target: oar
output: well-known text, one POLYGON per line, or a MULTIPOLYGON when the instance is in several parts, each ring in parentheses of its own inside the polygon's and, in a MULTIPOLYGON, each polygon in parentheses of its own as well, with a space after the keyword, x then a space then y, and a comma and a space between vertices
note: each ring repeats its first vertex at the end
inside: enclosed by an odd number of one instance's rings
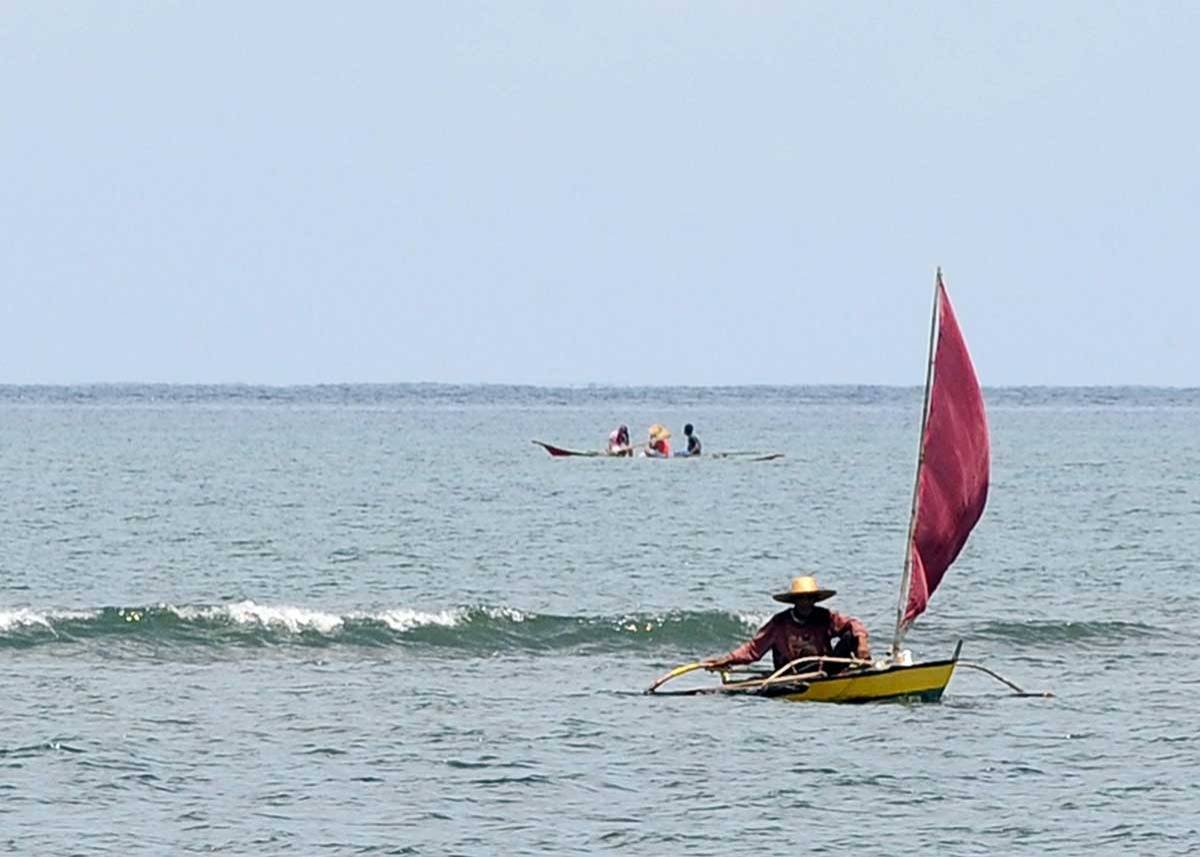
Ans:
MULTIPOLYGON (((749 689, 751 684, 756 690, 760 682, 750 681, 734 686, 719 685, 714 687, 705 687, 676 691, 665 691, 657 695, 672 696, 691 696, 743 692, 749 689)), ((706 662, 694 662, 677 667, 655 680, 643 693, 650 695, 656 694, 659 687, 668 682, 683 675, 702 669, 711 669, 710 665, 706 662)))
POLYGON ((657 679, 646 689, 645 693, 650 694, 655 693, 656 689, 666 682, 683 675, 706 667, 707 665, 703 662, 695 662, 677 667, 657 679))

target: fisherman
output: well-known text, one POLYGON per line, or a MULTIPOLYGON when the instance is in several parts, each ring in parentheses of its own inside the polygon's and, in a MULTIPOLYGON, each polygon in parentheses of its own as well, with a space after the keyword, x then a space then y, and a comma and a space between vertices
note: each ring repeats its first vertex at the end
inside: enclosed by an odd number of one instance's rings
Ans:
MULTIPOLYGON (((770 651, 776 671, 798 658, 811 657, 855 658, 870 661, 869 639, 866 628, 859 620, 814 605, 833 596, 836 591, 820 588, 813 576, 793 577, 789 590, 772 595, 775 600, 793 605, 790 609, 778 613, 762 626, 751 640, 724 656, 702 662, 708 670, 719 670, 735 664, 749 664, 757 661, 770 651)), ((811 660, 794 668, 803 673, 821 670, 830 675, 842 671, 847 664, 811 660)))
POLYGON ((609 455, 622 456, 628 456, 632 454, 628 427, 623 424, 609 434, 607 451, 609 455))
POLYGON ((685 457, 697 456, 701 455, 702 449, 700 439, 694 433, 693 425, 689 423, 684 426, 684 433, 687 439, 686 452, 676 454, 685 457))
POLYGON ((649 430, 649 441, 646 453, 647 457, 670 457, 671 453, 668 441, 671 436, 670 431, 660 424, 653 424, 649 430))

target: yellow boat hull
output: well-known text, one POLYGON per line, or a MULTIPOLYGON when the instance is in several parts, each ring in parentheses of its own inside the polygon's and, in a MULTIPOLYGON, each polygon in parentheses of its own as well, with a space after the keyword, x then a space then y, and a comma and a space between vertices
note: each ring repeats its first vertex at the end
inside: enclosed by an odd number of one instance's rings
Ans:
POLYGON ((784 685, 766 690, 765 695, 790 701, 852 703, 907 699, 916 701, 935 702, 940 699, 953 674, 956 659, 908 666, 893 666, 883 670, 807 680, 802 686, 784 685))
MULTIPOLYGON (((860 703, 886 700, 939 701, 954 672, 962 646, 959 640, 951 659, 906 665, 894 664, 881 669, 867 668, 852 668, 838 675, 826 676, 818 670, 794 677, 759 672, 750 677, 741 672, 722 671, 720 686, 663 691, 658 689, 664 684, 683 675, 707 668, 706 662, 697 662, 677 667, 659 678, 645 692, 665 696, 689 696, 707 694, 748 694, 798 702, 860 703)), ((803 658, 786 665, 786 669, 817 658, 803 658)))

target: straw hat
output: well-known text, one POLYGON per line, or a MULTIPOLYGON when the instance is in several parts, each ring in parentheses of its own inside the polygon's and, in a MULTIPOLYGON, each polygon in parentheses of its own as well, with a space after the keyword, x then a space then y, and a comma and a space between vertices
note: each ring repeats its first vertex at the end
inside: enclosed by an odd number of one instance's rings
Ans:
POLYGON ((669 439, 671 437, 671 433, 667 428, 660 424, 653 424, 649 430, 649 437, 652 442, 669 439))
POLYGON ((829 598, 836 594, 836 590, 823 589, 819 587, 814 576, 799 576, 791 579, 790 588, 785 591, 777 593, 772 596, 775 600, 787 603, 793 603, 804 601, 818 602, 829 598))

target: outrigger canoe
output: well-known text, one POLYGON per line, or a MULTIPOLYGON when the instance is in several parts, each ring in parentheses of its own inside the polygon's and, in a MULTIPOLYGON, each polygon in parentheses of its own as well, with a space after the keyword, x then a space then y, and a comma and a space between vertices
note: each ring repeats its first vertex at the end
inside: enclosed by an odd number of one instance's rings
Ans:
POLYGON ((811 657, 798 659, 775 671, 725 669, 721 671, 721 686, 659 691, 661 685, 681 676, 705 668, 703 663, 693 663, 674 669, 655 682, 646 692, 666 696, 684 696, 714 694, 749 694, 794 701, 857 703, 891 700, 935 702, 940 699, 958 663, 962 644, 960 640, 951 659, 908 665, 888 661, 877 664, 852 659, 811 657), (830 662, 845 666, 844 671, 829 675, 824 668, 830 662))
POLYGON ((795 701, 860 702, 901 699, 939 701, 957 665, 983 671, 1025 696, 1050 694, 1030 694, 983 666, 960 662, 961 640, 949 660, 915 663, 901 645, 905 631, 924 610, 944 574, 957 557, 986 505, 990 472, 989 434, 981 388, 939 270, 936 275, 925 388, 915 480, 895 632, 889 656, 874 662, 827 657, 803 657, 769 673, 722 671, 720 685, 680 691, 660 691, 662 684, 705 667, 699 662, 676 668, 654 682, 645 692, 663 695, 695 695, 703 693, 752 694, 795 701))
MULTIPOLYGON (((532 443, 543 448, 550 456, 558 458, 567 457, 629 458, 634 457, 632 453, 619 454, 593 450, 589 451, 574 450, 557 446, 534 439, 532 443)), ((671 456, 682 458, 709 458, 713 459, 736 458, 743 458, 753 461, 767 461, 779 459, 784 457, 784 453, 739 452, 718 452, 700 456, 671 456)))

